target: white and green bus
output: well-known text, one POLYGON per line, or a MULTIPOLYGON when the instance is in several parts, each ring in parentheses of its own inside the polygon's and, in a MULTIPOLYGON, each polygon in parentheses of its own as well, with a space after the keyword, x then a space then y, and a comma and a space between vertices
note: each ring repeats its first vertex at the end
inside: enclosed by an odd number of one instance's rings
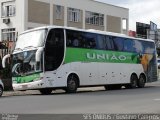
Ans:
POLYGON ((156 50, 154 41, 134 38, 119 34, 93 30, 85 30, 67 27, 53 26, 47 26, 26 31, 19 35, 15 48, 12 54, 5 56, 2 61, 2 64, 5 68, 5 61, 9 56, 12 62, 12 72, 13 90, 39 90, 43 94, 50 94, 52 90, 59 89, 63 89, 70 93, 75 93, 79 87, 99 86, 103 86, 107 89, 111 89, 115 88, 118 89, 124 86, 127 88, 137 88, 135 87, 143 88, 147 82, 152 82, 157 81, 157 69, 156 50))

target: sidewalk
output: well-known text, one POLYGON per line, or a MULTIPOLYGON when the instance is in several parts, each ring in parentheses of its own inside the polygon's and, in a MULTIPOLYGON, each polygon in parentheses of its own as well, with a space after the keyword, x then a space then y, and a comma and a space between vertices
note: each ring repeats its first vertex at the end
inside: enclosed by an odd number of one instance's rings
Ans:
MULTIPOLYGON (((41 93, 37 90, 29 90, 25 91, 4 91, 3 96, 7 97, 8 96, 19 96, 34 95, 41 95, 41 93)), ((87 92, 91 91, 104 90, 105 90, 103 86, 99 87, 90 87, 82 88, 78 88, 78 92, 82 92, 87 91, 87 92)), ((53 90, 52 94, 53 93, 57 93, 55 94, 60 93, 65 93, 65 91, 60 89, 56 90, 53 90)))
MULTIPOLYGON (((4 91, 3 96, 7 97, 8 96, 20 96, 35 95, 41 95, 41 93, 37 90, 29 90, 25 91, 4 91)), ((100 90, 98 91, 103 90, 105 90, 103 86, 99 86, 101 87, 88 87, 84 88, 86 87, 82 88, 78 88, 78 92, 82 92, 87 91, 85 92, 94 91, 100 90)), ((151 83, 146 83, 146 86, 160 86, 160 79, 159 81, 151 83)), ((63 90, 58 90, 60 89, 56 90, 53 90, 53 93, 65 93, 65 91, 63 90)))
POLYGON ((10 96, 19 96, 32 95, 40 94, 40 92, 36 90, 29 90, 27 91, 4 91, 3 95, 1 95, 7 97, 10 96))

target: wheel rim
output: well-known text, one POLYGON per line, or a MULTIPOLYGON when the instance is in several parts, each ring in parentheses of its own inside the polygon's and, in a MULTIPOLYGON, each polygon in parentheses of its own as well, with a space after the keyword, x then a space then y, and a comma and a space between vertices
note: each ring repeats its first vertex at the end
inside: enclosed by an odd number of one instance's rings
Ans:
POLYGON ((139 80, 138 87, 144 87, 145 83, 145 79, 142 75, 139 80))
POLYGON ((132 76, 131 79, 131 84, 133 88, 137 87, 137 81, 136 76, 132 76))
POLYGON ((137 83, 135 79, 132 81, 132 85, 135 86, 137 85, 137 83))
POLYGON ((75 90, 76 86, 76 84, 73 76, 69 81, 68 84, 70 90, 75 90))
POLYGON ((140 78, 140 83, 143 84, 145 83, 145 81, 143 77, 140 78))

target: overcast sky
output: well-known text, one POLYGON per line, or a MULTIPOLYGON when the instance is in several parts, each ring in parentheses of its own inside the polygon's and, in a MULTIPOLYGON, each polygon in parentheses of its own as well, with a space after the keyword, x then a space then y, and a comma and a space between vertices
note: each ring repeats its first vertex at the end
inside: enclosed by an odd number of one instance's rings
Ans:
POLYGON ((115 5, 127 8, 129 8, 129 29, 131 30, 135 30, 136 28, 136 22, 142 22, 148 24, 150 24, 150 20, 151 21, 157 24, 159 29, 160 27, 160 0, 96 0, 99 1, 104 2, 115 5))

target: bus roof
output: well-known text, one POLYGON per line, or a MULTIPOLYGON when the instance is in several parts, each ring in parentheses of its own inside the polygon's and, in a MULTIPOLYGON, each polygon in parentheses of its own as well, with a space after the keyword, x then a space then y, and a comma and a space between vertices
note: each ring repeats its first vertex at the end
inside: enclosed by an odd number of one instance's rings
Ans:
POLYGON ((128 36, 124 34, 110 32, 97 30, 93 29, 86 29, 88 30, 71 27, 59 26, 52 25, 54 26, 47 26, 39 27, 28 30, 25 31, 20 34, 20 35, 25 33, 37 30, 44 29, 50 29, 48 30, 55 28, 60 28, 74 30, 78 31, 87 32, 101 34, 105 35, 116 36, 126 38, 135 39, 145 41, 156 42, 154 40, 148 39, 137 38, 128 36))

